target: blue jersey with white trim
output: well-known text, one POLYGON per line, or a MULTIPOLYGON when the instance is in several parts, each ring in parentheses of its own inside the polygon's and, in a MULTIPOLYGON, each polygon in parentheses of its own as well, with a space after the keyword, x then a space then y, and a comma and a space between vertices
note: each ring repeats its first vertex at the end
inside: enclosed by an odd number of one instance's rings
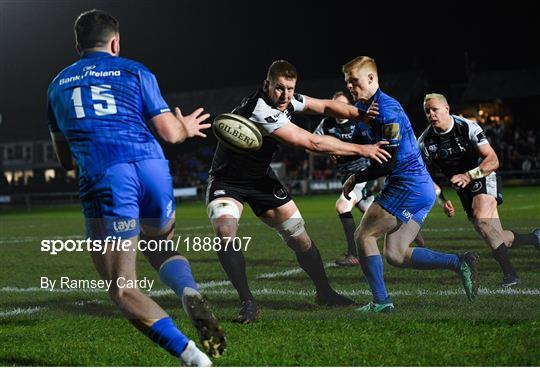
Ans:
MULTIPOLYGON (((387 179, 388 181, 399 180, 409 180, 419 177, 430 176, 424 163, 410 122, 405 112, 399 102, 378 89, 372 101, 379 104, 379 116, 371 121, 371 127, 375 141, 387 140, 389 143, 388 147, 398 147, 395 166, 387 179)), ((369 106, 359 101, 354 105, 361 111, 366 112, 369 106)))
POLYGON ((118 163, 135 162, 150 159, 164 159, 163 151, 147 125, 147 121, 155 116, 170 110, 161 95, 155 76, 143 65, 134 61, 114 56, 104 52, 91 52, 86 54, 79 60, 59 73, 51 83, 48 90, 48 107, 49 129, 53 132, 61 132, 66 137, 74 158, 79 166, 81 181, 92 182, 109 167, 118 163))

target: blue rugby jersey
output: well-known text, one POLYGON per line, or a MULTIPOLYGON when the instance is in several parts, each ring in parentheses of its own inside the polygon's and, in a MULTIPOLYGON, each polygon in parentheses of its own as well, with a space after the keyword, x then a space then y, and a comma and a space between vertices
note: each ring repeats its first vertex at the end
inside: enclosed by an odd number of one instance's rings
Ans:
POLYGON ((161 95, 155 76, 144 66, 140 63, 103 52, 86 53, 80 60, 59 73, 51 83, 48 90, 48 108, 49 128, 52 132, 59 131, 65 135, 73 155, 79 166, 81 181, 91 182, 109 167, 119 163, 134 162, 150 159, 165 159, 162 149, 145 122, 153 117, 170 110, 161 95))
MULTIPOLYGON (((375 141, 386 140, 389 142, 389 146, 399 147, 397 152, 396 161, 394 168, 388 177, 388 180, 410 180, 416 177, 422 177, 429 176, 418 147, 415 135, 410 122, 405 112, 399 102, 378 89, 372 100, 379 104, 379 116, 375 119, 371 121, 371 127, 375 141)), ((367 111, 369 106, 359 101, 354 105, 363 112, 367 111)))

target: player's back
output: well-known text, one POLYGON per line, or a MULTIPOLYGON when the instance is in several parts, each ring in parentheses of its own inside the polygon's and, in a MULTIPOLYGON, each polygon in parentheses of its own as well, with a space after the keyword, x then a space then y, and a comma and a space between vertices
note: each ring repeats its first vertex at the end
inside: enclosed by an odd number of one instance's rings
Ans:
POLYGON ((397 100, 378 90, 374 98, 374 102, 378 102, 380 115, 372 122, 373 133, 376 141, 383 140, 389 141, 389 146, 398 146, 396 161, 394 168, 389 176, 389 180, 413 180, 417 177, 424 177, 429 176, 418 147, 412 126, 404 110, 397 100))
POLYGON ((49 111, 49 123, 52 131, 61 131, 68 140, 72 153, 79 166, 82 178, 90 179, 101 174, 109 167, 117 163, 134 162, 149 159, 164 159, 163 151, 146 124, 147 120, 158 114, 169 110, 162 98, 154 76, 141 64, 124 58, 116 57, 104 52, 86 53, 81 59, 63 70, 52 82, 48 89, 49 111))

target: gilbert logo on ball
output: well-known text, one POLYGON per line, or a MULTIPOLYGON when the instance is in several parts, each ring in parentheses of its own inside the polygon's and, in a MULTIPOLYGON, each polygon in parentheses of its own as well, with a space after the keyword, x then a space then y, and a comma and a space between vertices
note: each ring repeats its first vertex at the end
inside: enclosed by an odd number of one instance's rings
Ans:
POLYGON ((255 123, 242 116, 230 113, 226 113, 218 116, 214 119, 213 128, 214 133, 219 140, 221 142, 226 146, 236 151, 242 152, 259 150, 263 142, 263 137, 255 123))

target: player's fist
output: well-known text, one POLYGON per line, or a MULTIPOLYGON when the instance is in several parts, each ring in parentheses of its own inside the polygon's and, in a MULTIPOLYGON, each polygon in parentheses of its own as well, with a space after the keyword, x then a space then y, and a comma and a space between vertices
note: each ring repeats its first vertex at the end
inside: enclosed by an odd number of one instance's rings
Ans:
POLYGON ((450 179, 451 183, 455 185, 460 188, 464 188, 470 183, 471 179, 468 174, 456 174, 450 179))
POLYGON ((446 200, 443 205, 443 209, 445 213, 448 217, 453 217, 455 213, 455 210, 451 201, 450 200, 446 200))

